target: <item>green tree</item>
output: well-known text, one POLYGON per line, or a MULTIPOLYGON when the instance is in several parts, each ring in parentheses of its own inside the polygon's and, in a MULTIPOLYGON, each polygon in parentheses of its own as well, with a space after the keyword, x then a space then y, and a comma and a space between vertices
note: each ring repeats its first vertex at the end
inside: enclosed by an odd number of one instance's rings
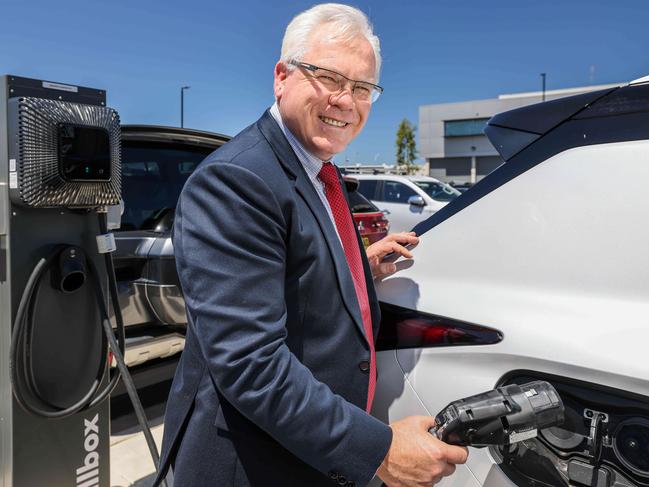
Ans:
POLYGON ((417 169, 417 168, 413 161, 417 158, 417 153, 415 137, 416 126, 410 123, 409 119, 403 119, 398 127, 396 145, 397 150, 396 155, 397 170, 406 172, 408 174, 414 173, 417 169))

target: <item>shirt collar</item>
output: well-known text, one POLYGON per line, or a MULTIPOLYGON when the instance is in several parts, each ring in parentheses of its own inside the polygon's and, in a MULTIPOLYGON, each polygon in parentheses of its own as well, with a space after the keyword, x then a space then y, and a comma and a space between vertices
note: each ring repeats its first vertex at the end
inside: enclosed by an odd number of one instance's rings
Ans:
POLYGON ((313 181, 317 177, 323 165, 323 161, 309 152, 303 146, 285 125, 282 119, 277 102, 275 102, 271 108, 270 113, 278 124, 286 137, 293 150, 309 176, 313 181))

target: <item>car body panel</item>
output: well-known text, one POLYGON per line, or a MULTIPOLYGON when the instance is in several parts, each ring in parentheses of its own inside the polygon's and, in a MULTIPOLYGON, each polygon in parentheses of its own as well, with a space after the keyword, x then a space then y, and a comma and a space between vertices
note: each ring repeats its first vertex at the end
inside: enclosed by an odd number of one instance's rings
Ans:
MULTIPOLYGON (((377 352, 377 357, 379 370, 377 386, 383 393, 376 396, 371 414, 387 423, 412 415, 430 415, 430 411, 428 411, 408 380, 404 380, 404 371, 398 360, 395 351, 377 352)), ((478 481, 467 466, 459 466, 453 477, 453 486, 458 487, 479 487, 478 481)), ((375 478, 369 487, 380 487, 382 484, 379 479, 375 478)), ((436 485, 443 487, 447 485, 448 479, 436 485)))

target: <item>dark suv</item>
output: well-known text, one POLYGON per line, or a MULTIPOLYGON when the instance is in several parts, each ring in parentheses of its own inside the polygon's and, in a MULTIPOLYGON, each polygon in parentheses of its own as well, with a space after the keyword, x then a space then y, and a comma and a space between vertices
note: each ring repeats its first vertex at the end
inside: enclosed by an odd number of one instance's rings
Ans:
POLYGON ((200 162, 214 150, 229 140, 228 136, 195 130, 141 125, 123 125, 122 130, 122 194, 125 204, 120 231, 115 232, 117 247, 115 263, 121 307, 126 327, 127 343, 126 362, 132 366, 157 358, 167 357, 181 351, 184 345, 184 330, 186 323, 184 303, 176 271, 171 236, 171 231, 177 200, 186 180, 200 162))

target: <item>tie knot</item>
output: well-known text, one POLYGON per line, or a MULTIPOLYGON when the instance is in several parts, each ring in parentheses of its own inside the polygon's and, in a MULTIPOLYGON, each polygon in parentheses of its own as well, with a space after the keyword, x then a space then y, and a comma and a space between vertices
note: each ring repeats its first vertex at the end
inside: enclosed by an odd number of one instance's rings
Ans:
POLYGON ((326 185, 338 185, 338 175, 334 165, 331 162, 325 161, 318 175, 321 181, 326 185))

